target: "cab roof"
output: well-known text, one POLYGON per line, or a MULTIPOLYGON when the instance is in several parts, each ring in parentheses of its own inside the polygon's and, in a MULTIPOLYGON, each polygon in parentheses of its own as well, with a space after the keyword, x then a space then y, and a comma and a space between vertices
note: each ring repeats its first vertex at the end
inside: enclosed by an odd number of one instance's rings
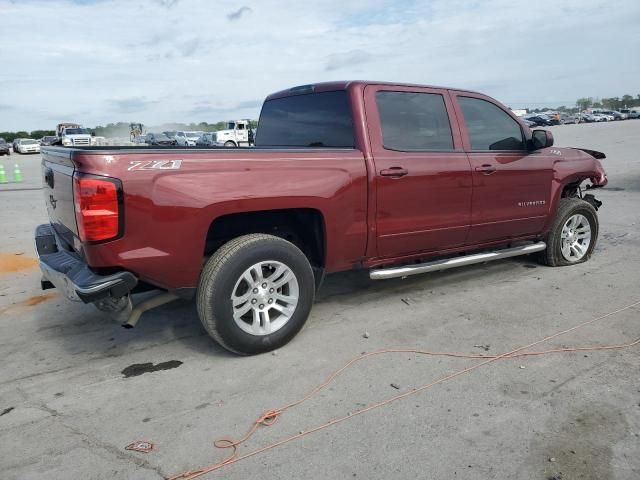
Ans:
POLYGON ((408 87, 431 88, 445 90, 453 90, 471 93, 479 93, 470 90, 448 87, 397 82, 374 81, 360 80, 344 80, 342 81, 322 82, 311 84, 297 86, 276 92, 268 95, 265 101, 272 99, 318 92, 341 90, 348 90, 359 86, 364 88, 369 85, 378 85, 391 86, 408 87))

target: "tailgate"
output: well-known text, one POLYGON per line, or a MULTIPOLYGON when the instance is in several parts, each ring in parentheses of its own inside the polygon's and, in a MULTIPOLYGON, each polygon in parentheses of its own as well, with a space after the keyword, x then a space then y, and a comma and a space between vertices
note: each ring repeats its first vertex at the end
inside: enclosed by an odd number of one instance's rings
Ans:
POLYGON ((73 183, 74 164, 71 159, 72 151, 64 149, 55 149, 44 148, 42 154, 43 192, 50 222, 58 235, 70 245, 74 246, 74 238, 78 234, 74 206, 73 183))

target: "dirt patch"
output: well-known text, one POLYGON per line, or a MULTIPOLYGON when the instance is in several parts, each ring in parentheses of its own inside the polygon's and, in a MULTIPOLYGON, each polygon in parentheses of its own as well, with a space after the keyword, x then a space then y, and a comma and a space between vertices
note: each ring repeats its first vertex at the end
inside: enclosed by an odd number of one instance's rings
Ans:
POLYGON ((542 478, 553 478, 591 480, 609 479, 614 477, 611 463, 613 459, 613 446, 626 436, 629 429, 622 410, 607 404, 594 403, 575 410, 563 421, 558 422, 554 420, 549 426, 550 430, 534 440, 532 444, 533 460, 541 471, 542 478))
POLYGON ((38 264, 38 260, 36 258, 20 254, 8 254, 0 253, 0 274, 14 273, 35 268, 38 264))
POLYGON ((22 301, 5 307, 0 309, 0 314, 11 310, 16 310, 27 307, 31 307, 37 305, 57 296, 57 294, 52 292, 33 296, 26 299, 22 301))
POLYGON ((180 366, 183 362, 175 360, 170 360, 172 361, 162 362, 155 365, 151 362, 139 364, 133 364, 123 369, 121 373, 127 378, 141 375, 147 373, 176 368, 180 366))
POLYGON ((47 293, 30 297, 20 303, 19 305, 24 306, 32 306, 37 305, 46 301, 56 296, 56 293, 47 293))

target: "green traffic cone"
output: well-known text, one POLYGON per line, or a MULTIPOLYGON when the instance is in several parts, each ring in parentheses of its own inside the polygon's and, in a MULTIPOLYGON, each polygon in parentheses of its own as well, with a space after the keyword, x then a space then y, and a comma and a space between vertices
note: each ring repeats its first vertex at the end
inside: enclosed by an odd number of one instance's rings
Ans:
POLYGON ((0 165, 0 184, 3 184, 8 183, 6 178, 6 174, 3 165, 0 165))
POLYGON ((14 182, 19 183, 23 181, 22 173, 21 172, 18 164, 15 164, 14 173, 14 182))

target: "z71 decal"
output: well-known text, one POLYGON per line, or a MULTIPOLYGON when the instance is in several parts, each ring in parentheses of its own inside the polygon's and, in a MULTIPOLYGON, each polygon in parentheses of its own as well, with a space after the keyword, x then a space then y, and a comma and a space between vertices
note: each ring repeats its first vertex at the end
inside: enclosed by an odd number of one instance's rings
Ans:
POLYGON ((154 160, 150 161, 133 161, 129 162, 128 171, 143 170, 171 170, 180 169, 182 160, 154 160))

